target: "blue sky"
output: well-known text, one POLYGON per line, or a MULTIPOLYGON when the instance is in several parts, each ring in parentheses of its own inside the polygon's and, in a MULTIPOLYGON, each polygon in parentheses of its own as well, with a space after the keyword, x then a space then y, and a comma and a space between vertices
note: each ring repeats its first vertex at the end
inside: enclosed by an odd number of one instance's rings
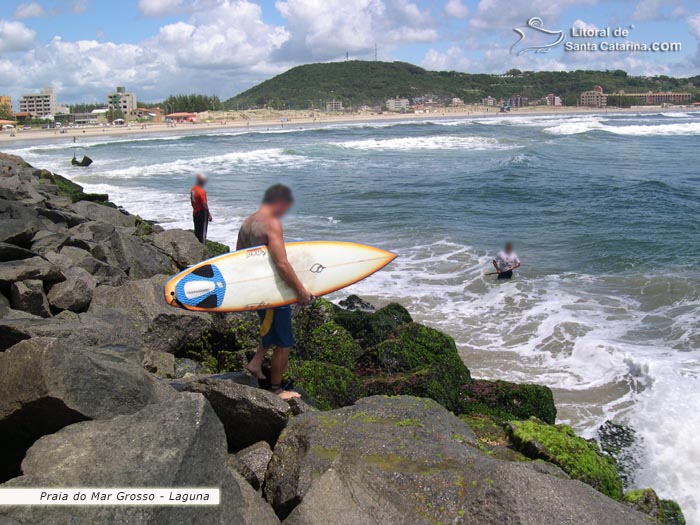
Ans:
POLYGON ((0 4, 0 92, 18 99, 21 94, 52 85, 62 102, 103 101, 106 92, 120 84, 136 91, 142 101, 156 101, 171 93, 200 92, 227 97, 298 64, 349 58, 372 59, 376 42, 381 60, 404 60, 432 69, 501 73, 511 68, 530 70, 622 69, 634 74, 688 76, 700 74, 700 2, 696 0, 282 0, 119 0, 60 0, 4 1, 0 4), (632 42, 636 44, 672 44, 672 52, 566 50, 562 44, 545 53, 528 52, 518 55, 509 48, 518 38, 513 29, 521 26, 527 35, 516 51, 550 37, 526 25, 531 18, 539 16, 545 29, 564 32, 569 43, 632 42), (605 29, 628 29, 628 37, 573 38, 571 28, 605 29))

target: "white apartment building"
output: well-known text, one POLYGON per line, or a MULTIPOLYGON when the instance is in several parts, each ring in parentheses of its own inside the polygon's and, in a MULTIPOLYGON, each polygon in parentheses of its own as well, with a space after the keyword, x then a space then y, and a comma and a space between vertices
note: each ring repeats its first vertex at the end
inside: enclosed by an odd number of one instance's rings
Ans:
POLYGON ((125 116, 126 115, 130 114, 133 110, 137 108, 137 103, 136 94, 133 92, 126 92, 125 87, 117 87, 115 91, 107 95, 107 101, 108 109, 113 110, 121 110, 125 116))
POLYGON ((20 100, 20 112, 24 112, 28 113, 34 118, 40 118, 55 115, 57 107, 55 92, 50 87, 42 90, 37 94, 24 94, 20 100))
POLYGON ((396 98, 397 99, 388 99, 386 102, 386 106, 387 110, 392 111, 400 111, 409 109, 410 103, 408 99, 404 98, 400 99, 396 98))

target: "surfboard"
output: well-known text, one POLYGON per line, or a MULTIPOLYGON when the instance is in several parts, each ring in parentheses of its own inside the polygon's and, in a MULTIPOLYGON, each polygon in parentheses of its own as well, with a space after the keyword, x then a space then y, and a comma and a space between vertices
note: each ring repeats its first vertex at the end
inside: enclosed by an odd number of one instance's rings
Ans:
MULTIPOLYGON (((218 256, 194 265, 173 277, 165 284, 165 299, 168 304, 189 310, 215 312, 232 312, 273 308, 297 302, 296 293, 284 282, 277 272, 266 246, 259 246, 218 256)), ((396 254, 371 246, 348 242, 312 241, 308 242, 290 242, 285 244, 288 259, 301 281, 310 293, 316 296, 322 296, 346 287, 371 275, 387 265, 396 258, 396 254)))

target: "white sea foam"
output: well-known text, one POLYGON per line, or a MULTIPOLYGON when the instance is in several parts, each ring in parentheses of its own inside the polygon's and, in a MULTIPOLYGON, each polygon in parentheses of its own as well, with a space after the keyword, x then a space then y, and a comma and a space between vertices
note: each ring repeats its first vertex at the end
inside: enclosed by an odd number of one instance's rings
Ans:
POLYGON ((544 132, 555 135, 571 135, 585 133, 593 131, 601 131, 617 135, 632 136, 661 136, 684 135, 700 135, 700 122, 669 124, 629 125, 623 126, 607 125, 599 120, 591 120, 583 122, 568 122, 549 128, 544 129, 544 132))
POLYGON ((469 150, 474 151, 514 149, 519 145, 490 138, 473 136, 424 136, 420 137, 410 137, 387 139, 372 139, 330 143, 335 146, 348 149, 365 150, 395 150, 400 151, 423 150, 469 150))

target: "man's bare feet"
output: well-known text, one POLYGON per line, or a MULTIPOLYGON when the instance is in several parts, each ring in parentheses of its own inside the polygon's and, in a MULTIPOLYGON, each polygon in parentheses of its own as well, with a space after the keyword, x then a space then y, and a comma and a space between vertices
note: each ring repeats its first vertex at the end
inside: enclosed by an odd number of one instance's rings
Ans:
POLYGON ((260 365, 256 366, 252 361, 246 366, 246 371, 259 380, 263 380, 267 378, 266 377, 263 373, 260 365))
POLYGON ((283 390, 281 390, 274 393, 278 396, 278 397, 284 401, 290 400, 293 399, 300 398, 301 396, 302 395, 297 392, 283 390))

